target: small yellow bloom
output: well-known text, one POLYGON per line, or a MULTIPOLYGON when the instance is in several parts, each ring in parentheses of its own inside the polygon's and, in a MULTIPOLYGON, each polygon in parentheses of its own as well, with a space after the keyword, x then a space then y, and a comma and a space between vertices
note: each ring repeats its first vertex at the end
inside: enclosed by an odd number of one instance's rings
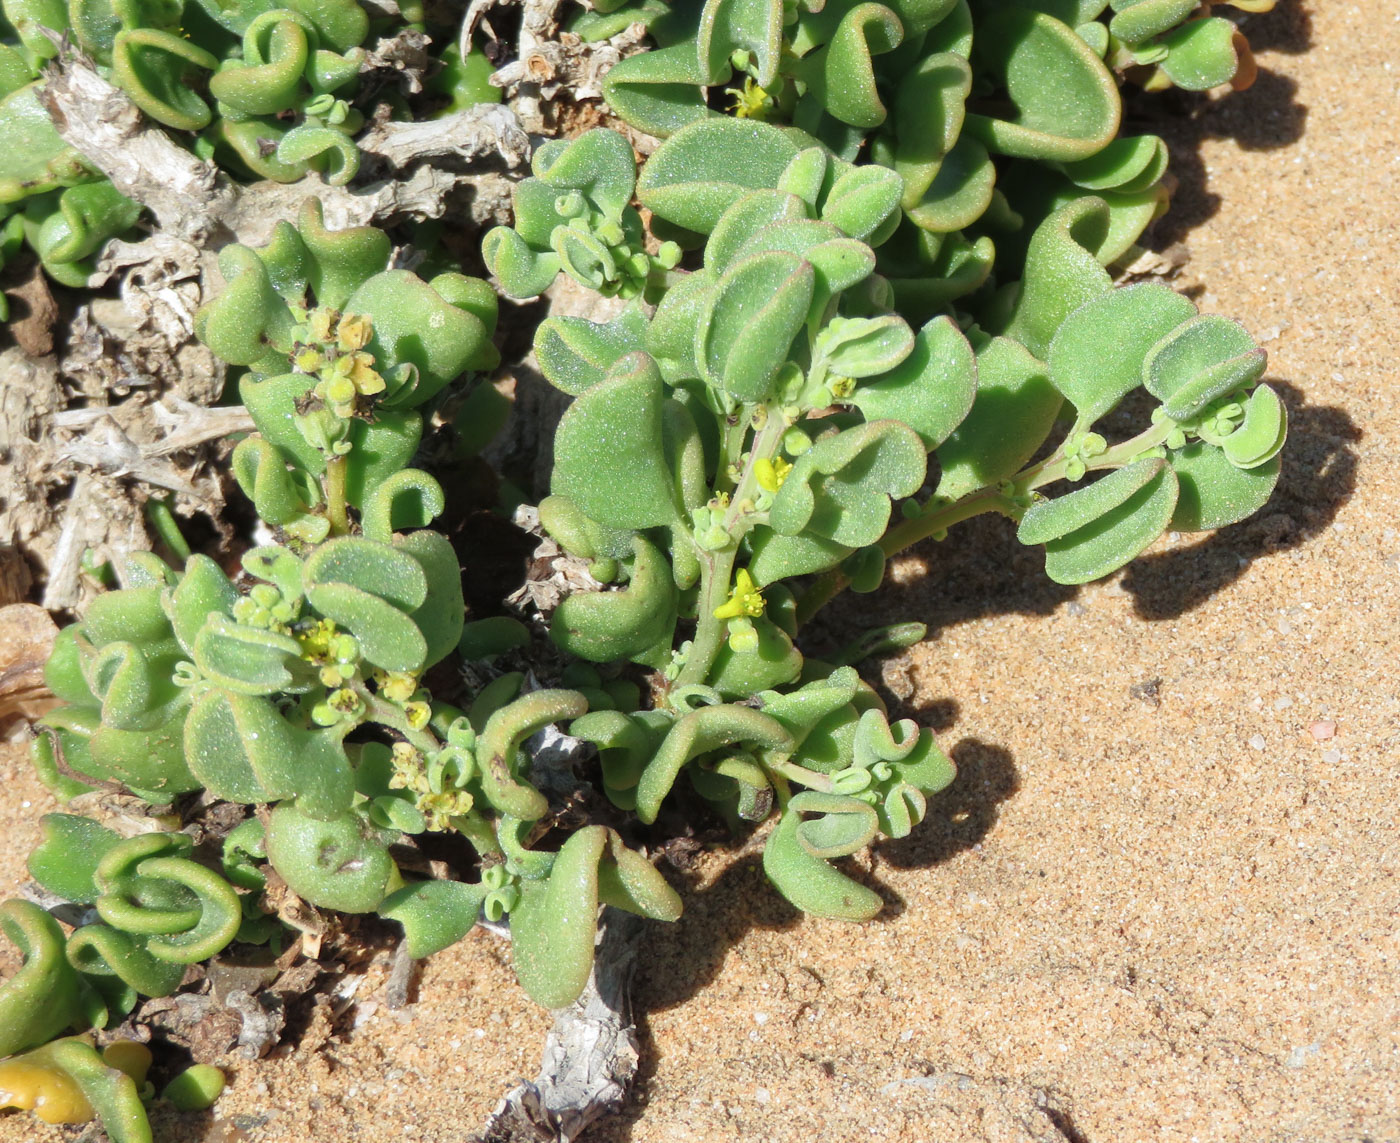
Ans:
POLYGON ((771 493, 776 493, 792 470, 792 464, 780 458, 772 460, 761 458, 755 462, 755 474, 760 488, 771 493))
POLYGON ((330 340, 338 317, 334 310, 327 308, 318 308, 309 315, 308 325, 311 337, 314 341, 325 342, 330 340))
POLYGON ((362 315, 347 316, 341 319, 337 331, 337 344, 342 351, 351 352, 363 349, 372 336, 372 327, 370 317, 362 315))
POLYGON ((420 701, 407 702, 403 708, 409 727, 414 730, 420 730, 427 726, 431 718, 431 710, 428 703, 420 701))
POLYGON ((765 606, 764 598, 746 569, 740 569, 736 575, 735 586, 728 600, 714 611, 714 617, 718 619, 736 619, 742 616, 757 617, 763 614, 765 606))

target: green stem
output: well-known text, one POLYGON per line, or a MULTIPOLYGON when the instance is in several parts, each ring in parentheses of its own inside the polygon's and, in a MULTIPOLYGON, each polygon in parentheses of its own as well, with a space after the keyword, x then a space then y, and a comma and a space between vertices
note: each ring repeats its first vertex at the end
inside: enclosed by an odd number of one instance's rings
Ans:
POLYGON ((780 761, 766 761, 762 764, 776 776, 791 780, 803 786, 825 792, 832 792, 832 781, 828 775, 806 769, 792 762, 779 760, 780 761))
POLYGON ((324 486, 327 502, 327 513, 333 536, 343 536, 348 534, 350 530, 347 495, 348 465, 348 456, 333 456, 328 459, 324 486))
MULTIPOLYGON (((921 541, 975 516, 995 511, 1014 517, 1017 510, 1015 504, 996 488, 989 485, 941 509, 906 519, 885 534, 879 544, 888 558, 921 541)), ((798 600, 796 619, 799 626, 806 623, 826 604, 849 585, 850 580, 838 567, 820 575, 798 600)))
POLYGON ((357 686, 356 690, 364 702, 367 718, 397 731, 415 748, 426 755, 440 751, 443 746, 432 732, 426 729, 416 730, 410 726, 401 710, 361 686, 357 686))
MULTIPOLYGON (((1086 471, 1119 468, 1131 462, 1144 452, 1164 443, 1176 424, 1165 417, 1161 423, 1152 425, 1137 436, 1107 449, 1102 453, 1085 461, 1086 471)), ((1012 479, 1019 492, 1028 492, 1065 478, 1069 460, 1060 449, 1053 454, 1012 479)))
MULTIPOLYGON (((975 516, 994 510, 1016 520, 1021 515, 1016 499, 1032 491, 1065 478, 1069 462, 1062 449, 1058 449, 1047 458, 1027 468, 1004 484, 986 486, 941 509, 907 519, 886 533, 879 544, 888 558, 927 538, 975 516), (1012 491, 1009 496, 1001 490, 1010 484, 1012 491)), ((1165 419, 1132 438, 1084 462, 1088 471, 1119 468, 1129 463, 1146 451, 1162 444, 1176 425, 1165 419)), ((796 618, 799 625, 805 623, 833 598, 848 586, 850 581, 838 568, 821 575, 798 601, 796 618)))
MULTIPOLYGON (((758 491, 757 462, 765 459, 771 461, 776 454, 787 426, 778 410, 769 410, 763 426, 756 435, 747 464, 732 495, 723 523, 732 540, 731 546, 717 552, 700 552, 701 584, 697 606, 697 627, 690 651, 674 686, 680 686, 706 682, 723 642, 728 622, 716 618, 714 612, 728 600, 740 540, 759 519, 753 511, 753 501, 758 491)), ((753 416, 736 425, 743 433, 732 431, 726 441, 726 462, 736 440, 741 443, 753 416)))
POLYGON ((152 497, 146 501, 146 514, 148 520, 160 539, 181 564, 189 560, 191 554, 191 550, 180 529, 171 509, 169 497, 152 497))
POLYGON ((675 682, 676 687, 704 682, 720 649, 726 628, 726 621, 715 617, 714 612, 728 600, 738 546, 732 546, 718 552, 706 552, 701 554, 701 587, 697 603, 697 624, 695 636, 683 667, 675 682))

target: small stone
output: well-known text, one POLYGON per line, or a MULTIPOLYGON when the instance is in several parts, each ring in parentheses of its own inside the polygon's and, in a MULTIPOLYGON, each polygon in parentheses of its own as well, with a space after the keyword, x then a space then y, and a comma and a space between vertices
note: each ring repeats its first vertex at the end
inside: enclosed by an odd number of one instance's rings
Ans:
POLYGON ((1340 762, 1342 758, 1340 751, 1334 749, 1325 751, 1322 755, 1322 761, 1327 764, 1334 765, 1340 762))
POLYGON ((1273 708, 1279 711, 1287 709, 1293 705, 1293 700, 1287 696, 1281 696, 1274 701, 1273 708))
POLYGON ((1312 736, 1316 741, 1325 741, 1335 737, 1337 730, 1337 724, 1330 720, 1321 720, 1312 723, 1309 729, 1312 736))
POLYGON ((754 1098, 757 1103, 765 1105, 771 1101, 771 1095, 767 1088, 760 1088, 755 1089, 754 1098))
POLYGON ((1248 745, 1256 751, 1263 751, 1267 744, 1265 739, 1261 734, 1257 734, 1249 739, 1248 745))

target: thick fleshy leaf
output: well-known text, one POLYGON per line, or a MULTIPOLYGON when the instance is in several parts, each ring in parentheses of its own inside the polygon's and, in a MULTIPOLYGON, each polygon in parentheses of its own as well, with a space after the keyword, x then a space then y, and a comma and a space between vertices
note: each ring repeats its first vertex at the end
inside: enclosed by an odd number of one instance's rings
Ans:
POLYGON ((85 1023, 82 984, 64 954, 64 934, 57 922, 40 907, 28 901, 10 900, 0 903, 0 931, 17 946, 24 960, 20 967, 0 988, 0 1056, 7 1056, 47 1042, 70 1027, 85 1023))
POLYGON ((574 655, 597 662, 637 658, 664 644, 669 655, 671 633, 676 621, 678 601, 670 566, 660 549, 642 536, 635 536, 630 581, 624 591, 575 592, 564 598, 552 617, 549 636, 559 646, 574 655))
POLYGON ((1016 473, 1033 455, 1050 432, 1063 400, 1049 380, 1047 368, 1018 343, 1007 338, 995 338, 977 353, 978 391, 971 411, 937 450, 942 470, 937 494, 956 500, 981 487, 999 482, 1016 473))
POLYGON ((1023 343, 1031 353, 1043 359, 1047 355, 1052 340, 1064 319, 1086 302, 1111 288, 1111 279, 1095 254, 1107 237, 1110 218, 1108 208, 1101 199, 1087 197, 1070 202, 1046 219, 1037 229, 1029 245, 1021 291, 1005 334, 1023 343))
POLYGON ((627 122, 641 130, 662 137, 680 132, 689 126, 710 116, 700 88, 709 80, 694 43, 688 40, 674 45, 645 51, 622 60, 609 70, 603 81, 603 93, 609 108, 627 122))
POLYGON ((922 199, 960 135, 964 119, 965 101, 971 90, 972 73, 966 60, 951 53, 938 53, 924 58, 900 83, 894 109, 894 130, 897 141, 893 156, 893 168, 903 181, 903 206, 911 209, 922 199))
POLYGON ((696 333, 696 356, 710 384, 725 391, 742 403, 761 403, 767 399, 779 368, 788 360, 793 340, 808 319, 816 278, 811 264, 793 255, 778 251, 748 255, 731 266, 718 281, 710 308, 702 313, 696 333))
POLYGON ((764 848, 763 865, 766 875, 783 896, 800 910, 813 915, 853 921, 870 920, 882 909, 883 902, 879 895, 842 874, 826 861, 810 853, 800 842, 797 832, 803 820, 797 812, 785 812, 764 848))
POLYGON ((1027 545, 1042 544, 1064 537, 1086 526, 1122 505, 1160 474, 1167 462, 1159 458, 1143 458, 1060 497, 1039 500, 1027 509, 1018 528, 1017 539, 1027 545))
POLYGON ((823 359, 832 374, 857 379, 876 377, 898 367, 914 350, 914 334, 902 318, 894 313, 873 318, 833 318, 817 338, 814 353, 823 359))
POLYGON ((481 905, 490 891, 488 886, 452 880, 432 880, 413 883, 388 895, 377 908, 378 914, 403 925, 408 956, 418 959, 448 948, 464 937, 476 924, 481 905))
POLYGON ((910 497, 922 485, 926 472, 926 451, 919 436, 904 423, 889 420, 865 423, 822 439, 798 458, 774 499, 769 521, 775 532, 792 537, 807 531, 853 548, 873 543, 883 535, 891 510, 890 498, 910 497))
POLYGON ((898 211, 902 185, 897 175, 879 164, 849 168, 837 178, 822 203, 821 219, 837 227, 850 238, 878 245, 878 236, 888 236, 892 222, 898 211))
POLYGON ((702 707, 680 717, 672 728, 644 771, 637 786, 637 814, 646 824, 655 821, 662 803, 686 763, 708 752, 745 742, 759 749, 789 749, 793 740, 781 723, 767 715, 748 707, 727 704, 702 707))
POLYGON ((1283 446, 1287 430, 1286 410, 1276 392, 1267 385, 1260 385, 1251 394, 1245 406, 1245 420, 1223 441, 1222 450, 1232 465, 1242 469, 1250 469, 1266 464, 1276 456, 1283 446))
POLYGON ((73 902, 91 904, 99 894, 93 879, 100 858, 119 840, 119 835, 91 819, 69 814, 51 813, 40 819, 44 839, 30 854, 26 865, 30 875, 48 891, 73 902))
POLYGON ((1144 383, 1149 392, 1163 401, 1167 415, 1179 420, 1196 417, 1209 403, 1257 380, 1266 367, 1266 356, 1240 323, 1215 315, 1203 315, 1181 325, 1161 339, 1148 353, 1143 364, 1144 383))
POLYGON ((804 660, 788 634, 766 616, 753 619, 756 647, 738 652, 727 642, 720 647, 708 677, 708 682, 724 699, 741 700, 757 692, 787 685, 800 677, 804 660))
POLYGON ((898 419, 913 428, 929 451, 941 445, 972 409, 977 389, 977 360, 967 340, 949 316, 932 319, 916 334, 912 352, 896 367, 859 385, 850 400, 869 420, 898 419))
POLYGON ((460 566, 455 550, 447 539, 435 532, 420 530, 405 537, 396 544, 396 549, 410 554, 423 567, 428 587, 423 604, 410 612, 408 618, 420 629, 427 647, 423 667, 430 667, 455 650, 461 637, 465 613, 460 566))
POLYGON ((1059 327, 1049 346, 1047 359, 1053 384, 1077 408, 1077 425, 1088 426, 1107 413, 1142 383, 1142 362, 1150 349, 1173 330, 1196 315, 1193 302, 1159 283, 1140 283, 1097 295, 1069 315, 1059 327))
POLYGON ((1248 46, 1234 24, 1220 17, 1209 17, 1187 22, 1165 36, 1162 42, 1168 53, 1160 66, 1172 83, 1185 90, 1202 91, 1230 82, 1235 76, 1248 46))
POLYGON ((526 882, 522 885, 523 897, 510 916, 514 970, 522 986, 535 1002, 551 1008, 562 1008, 577 998, 587 981, 592 968, 598 906, 598 868, 607 843, 607 829, 595 825, 573 833, 556 856, 547 882, 526 882))
POLYGON ((272 810, 266 840, 268 859, 292 890, 313 906, 355 913, 368 913, 378 908, 396 871, 386 847, 391 836, 378 831, 360 814, 352 810, 326 822, 303 813, 293 802, 282 802, 272 810))
POLYGON ((578 396, 603 380, 620 359, 630 353, 647 349, 648 320, 639 307, 631 306, 616 318, 606 323, 595 323, 583 318, 568 316, 551 316, 540 325, 535 334, 534 349, 542 373, 555 387, 572 396, 578 396))
POLYGON ((1109 143, 1117 133, 1121 112, 1116 79, 1094 52, 1069 26, 1044 13, 1008 6, 979 16, 973 59, 1007 95, 1015 110, 1007 119, 971 113, 966 120, 967 128, 992 151, 1019 157, 1071 161, 1091 156, 1109 143))
POLYGON ((908 217, 921 229, 937 234, 950 233, 972 224, 985 213, 992 202, 996 171, 986 148, 974 138, 963 135, 942 159, 937 171, 918 199, 908 206, 908 217))
POLYGON ((1054 582, 1066 584, 1086 583, 1109 574, 1132 560, 1164 531, 1172 518, 1178 494, 1177 478, 1171 468, 1163 464, 1152 479, 1127 500, 1085 526, 1046 543, 1046 573, 1054 582))
POLYGON ((1267 503, 1277 483, 1281 465, 1278 456, 1257 467, 1242 469, 1233 465, 1221 450, 1202 441, 1196 441, 1170 454, 1170 461, 1179 481, 1180 491, 1169 528, 1176 531, 1194 532, 1221 528, 1250 516, 1267 503))
MULTIPOLYGON (((798 154, 799 147, 779 128, 749 120, 718 118, 695 123, 677 132, 652 154, 637 182, 637 195, 643 205, 666 220, 693 231, 708 234, 726 209, 748 191, 763 187, 776 187, 788 163, 798 154)), ((659 55, 653 51, 633 60, 659 55)))
POLYGON ((667 467, 662 446, 663 383, 655 362, 646 354, 634 353, 618 361, 607 379, 595 385, 574 402, 560 422, 554 442, 555 463, 551 483, 553 492, 569 497, 587 516, 607 526, 630 529, 666 524, 677 518, 674 478, 667 467))
POLYGON ((872 806, 856 798, 810 790, 805 790, 793 796, 788 805, 788 813, 819 815, 801 821, 795 832, 798 843, 811 855, 824 859, 849 855, 864 847, 874 838, 878 829, 877 814, 872 806))

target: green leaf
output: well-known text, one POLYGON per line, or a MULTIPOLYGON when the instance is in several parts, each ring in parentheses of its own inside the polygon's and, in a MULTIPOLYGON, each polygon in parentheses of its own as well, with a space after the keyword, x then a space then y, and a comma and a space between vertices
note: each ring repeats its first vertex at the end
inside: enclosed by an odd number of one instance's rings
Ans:
POLYGON ((925 448, 931 451, 943 443, 971 410, 977 390, 977 361, 969 343, 952 319, 945 316, 932 319, 915 335, 912 352, 896 367, 859 385, 850 400, 868 420, 898 419, 917 432, 925 448))
POLYGON ((385 897, 377 910, 380 915, 403 925, 406 946, 410 957, 419 959, 448 948, 460 940, 475 926, 482 903, 491 890, 484 884, 469 884, 454 880, 430 880, 411 883, 385 897))
MULTIPOLYGON (((1046 573, 1055 582, 1065 584, 1085 583, 1109 574, 1135 558, 1165 530, 1172 517, 1178 494, 1177 480, 1174 471, 1162 461, 1148 461, 1158 467, 1151 479, 1129 498, 1084 526, 1046 543, 1046 573)), ((1081 492, 1092 493, 1091 487, 1081 492)))
POLYGON ((904 27, 895 13, 883 4, 867 2, 855 4, 845 11, 826 45, 790 65, 797 77, 806 83, 809 97, 819 103, 828 114, 840 122, 869 130, 885 122, 886 110, 878 92, 872 57, 893 51, 904 39, 904 27))
POLYGON ((212 113, 191 82, 197 70, 218 70, 218 58, 175 33, 154 28, 133 28, 121 31, 114 39, 112 51, 112 79, 140 109, 165 126, 184 131, 198 131, 210 125, 212 113))
POLYGON ((539 791, 516 779, 526 764, 520 746, 527 738, 551 723, 581 717, 587 710, 587 701, 577 691, 540 689, 518 698, 490 715, 481 733, 477 756, 481 769, 481 783, 487 798, 496 809, 523 822, 538 821, 548 810, 548 803, 539 791))
POLYGON ((579 592, 566 596, 552 616, 550 638, 567 652, 598 663, 645 656, 663 644, 668 655, 677 612, 677 594, 670 566, 661 550, 642 536, 633 537, 634 558, 628 587, 621 591, 579 592))
POLYGON ((874 164, 849 168, 838 177, 822 203, 821 219, 836 226, 850 238, 878 245, 890 233, 897 218, 903 186, 898 176, 883 166, 874 164))
POLYGON ((737 651, 727 642, 720 647, 707 678, 708 683, 725 699, 741 700, 758 692, 785 685, 796 680, 801 673, 804 661, 789 635, 767 617, 760 617, 752 620, 758 645, 749 650, 737 651))
POLYGON ((1213 401, 1258 380, 1266 366, 1266 356, 1240 323, 1215 315, 1203 315, 1180 325, 1150 349, 1143 363, 1144 383, 1149 392, 1163 401, 1165 412, 1174 419, 1183 420, 1197 416, 1213 401))
POLYGON ((849 855, 864 847, 874 838, 878 830, 877 814, 872 806, 856 798, 810 790, 804 790, 794 795, 788 804, 787 813, 820 815, 800 822, 795 831, 797 842, 812 856, 825 859, 849 855))
POLYGON ((1078 426, 1089 426, 1117 406, 1120 400, 1141 384, 1144 358, 1159 341, 1196 314, 1192 302, 1159 283, 1140 283, 1098 294, 1068 316, 1061 324, 1051 342, 1047 357, 1052 383, 1076 406, 1078 426))
POLYGON ((331 818, 348 810, 354 794, 354 777, 342 744, 344 729, 306 730, 291 724, 267 699, 211 689, 201 694, 192 707, 184 729, 185 750, 203 786, 225 800, 251 804, 298 796, 301 810, 313 816, 331 818))
POLYGON ((79 1038, 68 1038, 49 1046, 53 1062, 77 1083, 84 1097, 96 1112, 111 1143, 151 1143, 152 1134, 136 1083, 130 1076, 106 1064, 89 1043, 79 1038))
POLYGON ((1025 545, 1041 544, 1064 537, 1118 508, 1161 474, 1167 461, 1157 458, 1143 458, 1105 475, 1087 486, 1053 499, 1041 499, 1027 508, 1018 528, 1017 539, 1025 545))
POLYGON ((1111 289, 1111 279, 1095 255, 1108 236, 1110 217, 1106 204, 1100 199, 1085 196, 1057 210, 1038 227, 1029 244, 1021 293, 1005 334, 1020 341, 1037 357, 1044 358, 1061 323, 1082 304, 1111 289))
POLYGON ((814 915, 846 920, 862 921, 872 919, 883 908, 883 901, 877 894, 842 874, 827 862, 808 851, 799 840, 798 829, 804 823, 799 813, 790 811, 783 814, 764 847, 763 864, 765 874, 783 896, 801 911, 814 915))
MULTIPOLYGON (((309 258, 307 270, 308 282, 318 304, 345 311, 348 301, 357 288, 388 267, 393 245, 387 234, 373 227, 365 226, 330 229, 325 225, 323 208, 319 199, 311 198, 303 206, 298 217, 297 230, 309 258)), ((271 259, 271 247, 263 251, 263 258, 271 259)))
POLYGON ((883 535, 891 510, 890 497, 909 497, 921 487, 926 473, 926 451, 917 433, 899 421, 874 421, 822 438, 798 459, 776 495, 768 519, 773 530, 788 537, 810 532, 854 549, 875 542, 883 535))
POLYGON ((204 676, 220 686, 248 695, 268 695, 280 692, 307 690, 312 682, 310 674, 301 664, 301 647, 294 638, 269 630, 239 624, 222 614, 211 613, 196 635, 191 653, 196 665, 204 676))
MULTIPOLYGON (((680 130, 658 148, 648 160, 637 183, 637 195, 643 205, 662 218, 690 230, 708 235, 726 209, 751 189, 776 186, 788 164, 798 154, 799 148, 778 128, 754 121, 717 118, 694 123, 680 130)), ((653 51, 632 61, 661 54, 653 51)))
POLYGON ((815 340, 814 355, 824 359, 828 369, 832 374, 858 379, 870 378, 894 369, 910 355, 914 347, 914 336, 906 322, 895 313, 873 318, 832 318, 815 340))
POLYGON ((1287 430, 1286 410, 1275 391, 1267 385, 1260 385, 1254 390, 1245 406, 1245 418, 1242 424, 1222 442, 1222 450, 1233 466, 1243 469, 1250 469, 1266 464, 1276 456, 1283 447, 1287 430))
POLYGON ((116 833, 90 819, 68 814, 50 813, 40 819, 44 839, 30 854, 27 863, 29 874, 47 890, 70 901, 86 904, 92 904, 99 894, 93 879, 99 860, 120 839, 116 833))
POLYGON ((788 359, 792 343, 807 319, 816 283, 812 264, 783 251, 752 254, 739 260, 721 276, 708 309, 702 313, 696 332, 696 356, 709 383, 744 403, 758 404, 767 399, 778 370, 788 359))
POLYGON ((0 930, 19 950, 24 963, 0 988, 0 1056, 7 1056, 43 1044, 73 1026, 86 1025, 82 988, 79 978, 64 955, 64 935, 57 922, 42 909, 29 901, 9 900, 0 904, 0 930))
POLYGON ((303 813, 295 803, 283 802, 272 809, 266 841, 268 859, 293 892, 317 907, 362 914, 378 909, 397 870, 385 847, 391 836, 375 829, 361 813, 350 810, 331 820, 321 820, 303 813))
POLYGON ((964 134, 943 158, 936 173, 918 199, 908 209, 908 216, 915 225, 932 233, 949 233, 971 225, 984 215, 992 201, 996 170, 985 147, 975 139, 964 134))
POLYGON ((647 133, 662 137, 678 133, 698 121, 704 121, 709 114, 700 88, 708 79, 703 63, 698 57, 696 44, 688 41, 666 47, 651 49, 621 60, 610 69, 603 80, 603 95, 610 109, 629 124, 647 133))
POLYGON ((648 824, 656 820, 662 802, 686 763, 706 753, 743 742, 767 749, 789 749, 793 740, 781 723, 767 715, 747 707, 726 704, 704 707, 681 716, 675 723, 643 773, 637 787, 637 812, 640 819, 648 824))
POLYGON ((953 501, 986 485, 993 485, 1015 474, 1036 452, 1052 428, 1063 399, 1050 382, 1046 367, 1016 342, 1006 338, 994 338, 977 354, 978 390, 972 410, 937 451, 942 472, 936 493, 953 501))
POLYGON ((677 518, 673 475, 668 469, 662 449, 662 424, 663 382, 652 358, 637 352, 619 360, 608 377, 579 397, 562 417, 554 442, 555 464, 551 484, 553 492, 567 496, 591 518, 607 526, 628 529, 667 524, 677 518))
POLYGON ((535 330, 534 349, 541 372, 555 387, 572 396, 579 396, 603 380, 622 357, 647 348, 648 321, 639 306, 633 304, 608 323, 597 323, 573 316, 550 316, 535 330))
POLYGON ((1232 22, 1219 17, 1211 17, 1188 22, 1166 35, 1161 42, 1168 52, 1160 67, 1172 83, 1185 90, 1202 91, 1227 83, 1236 75, 1240 63, 1241 45, 1247 51, 1247 42, 1232 22))
POLYGON ((428 587, 423 604, 411 612, 408 617, 419 629, 427 646, 423 667, 431 667, 457 648, 462 633, 465 611, 460 567, 456 552, 448 540, 435 532, 420 529, 397 542, 396 549, 410 555, 423 567, 428 587))
POLYGON ((65 952, 74 968, 90 977, 114 978, 137 994, 150 997, 162 997, 172 994, 179 986, 185 974, 186 964, 155 958, 147 949, 145 940, 102 923, 90 923, 77 929, 69 939, 65 952))
POLYGON ((1117 135, 1121 111, 1116 80, 1094 51, 1068 26, 1050 15, 1009 6, 979 16, 973 62, 1007 95, 1015 110, 1007 119, 969 113, 965 127, 992 151, 1019 157, 1067 161, 1079 160, 1099 151, 1117 135))
POLYGON ((1252 515, 1267 503, 1277 483, 1281 465, 1277 456, 1257 467, 1242 469, 1233 465, 1221 450, 1202 441, 1196 441, 1170 454, 1170 462, 1179 482, 1180 490, 1169 528, 1176 531, 1192 532, 1210 530, 1226 526, 1252 515))

